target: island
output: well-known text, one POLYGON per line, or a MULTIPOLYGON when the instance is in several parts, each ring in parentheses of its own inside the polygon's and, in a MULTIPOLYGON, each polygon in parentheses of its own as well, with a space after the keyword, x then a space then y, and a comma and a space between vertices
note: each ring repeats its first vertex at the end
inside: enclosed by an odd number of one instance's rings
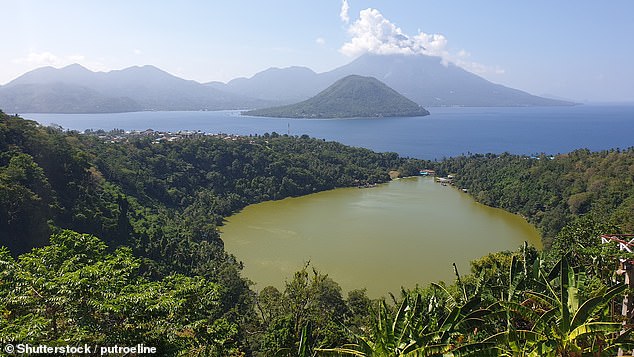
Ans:
POLYGON ((283 106, 245 111, 241 115, 254 116, 290 118, 344 118, 367 117, 412 117, 429 115, 428 111, 375 78, 356 75, 349 75, 339 80, 310 99, 294 104, 283 106))

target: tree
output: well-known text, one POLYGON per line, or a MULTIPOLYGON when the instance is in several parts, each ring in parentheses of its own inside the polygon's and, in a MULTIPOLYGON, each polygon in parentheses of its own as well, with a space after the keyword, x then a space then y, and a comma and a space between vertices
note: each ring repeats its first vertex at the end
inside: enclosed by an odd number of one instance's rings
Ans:
POLYGON ((103 345, 125 344, 134 345, 142 341, 147 345, 157 347, 162 355, 195 354, 226 356, 240 352, 238 326, 223 317, 222 287, 203 278, 172 275, 157 281, 149 281, 139 275, 139 260, 133 257, 129 248, 120 248, 109 254, 105 244, 95 237, 70 231, 62 231, 52 236, 50 245, 22 255, 15 261, 5 248, 0 249, 0 311, 3 317, 0 321, 0 342, 47 343, 53 345, 64 345, 69 341, 103 345))
POLYGON ((258 307, 261 316, 265 331, 261 339, 263 343, 263 348, 271 353, 279 353, 291 354, 299 350, 313 351, 315 347, 333 347, 345 342, 346 335, 342 324, 349 313, 346 304, 341 295, 341 288, 332 279, 316 270, 309 271, 307 263, 300 271, 296 272, 291 280, 287 282, 283 294, 272 287, 267 287, 259 294, 258 307))
POLYGON ((41 167, 35 163, 30 155, 22 153, 16 153, 11 157, 7 166, 0 168, 0 245, 6 245, 15 255, 27 251, 34 245, 41 246, 46 243, 49 230, 47 221, 51 214, 51 207, 54 203, 54 196, 48 181, 41 167))

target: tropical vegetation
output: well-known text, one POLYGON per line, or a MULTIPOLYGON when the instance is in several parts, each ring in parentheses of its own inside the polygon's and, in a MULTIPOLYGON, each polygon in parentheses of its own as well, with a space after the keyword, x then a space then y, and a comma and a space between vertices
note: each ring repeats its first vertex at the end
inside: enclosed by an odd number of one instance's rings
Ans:
POLYGON ((129 135, 120 131, 79 133, 41 126, 34 122, 0 113, 0 246, 0 323, 0 344, 21 343, 64 345, 72 342, 103 346, 141 343, 157 347, 162 355, 239 356, 499 356, 609 356, 634 349, 628 317, 621 316, 621 301, 631 293, 618 266, 619 258, 634 258, 598 241, 598 235, 633 232, 634 150, 578 151, 559 156, 472 155, 431 162, 401 158, 392 153, 378 153, 315 139, 271 134, 250 137, 212 136, 192 132, 171 141, 156 135, 129 135), (242 263, 225 251, 217 229, 225 217, 248 204, 340 187, 389 181, 388 171, 410 176, 423 167, 435 169, 438 174, 455 174, 454 182, 482 202, 524 215, 542 231, 546 248, 543 253, 525 244, 514 251, 492 253, 472 262, 470 272, 455 271, 455 281, 408 289, 380 299, 370 299, 363 289, 345 293, 334 280, 308 263, 280 288, 266 287, 256 292, 241 274, 242 263))

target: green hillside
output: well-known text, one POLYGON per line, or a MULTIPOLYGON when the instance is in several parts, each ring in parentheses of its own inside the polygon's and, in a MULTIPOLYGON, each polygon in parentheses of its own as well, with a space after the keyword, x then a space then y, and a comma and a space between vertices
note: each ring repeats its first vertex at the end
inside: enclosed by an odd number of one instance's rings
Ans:
POLYGON ((342 118, 365 117, 388 117, 421 116, 429 115, 429 112, 373 77, 366 77, 355 75, 350 75, 339 80, 326 89, 310 99, 294 104, 285 106, 261 109, 243 112, 243 115, 274 117, 299 118, 342 118))
MULTIPOLYGON (((598 240, 599 234, 631 233, 634 226, 631 213, 634 206, 634 149, 593 152, 582 150, 559 156, 473 155, 432 162, 401 159, 395 153, 379 153, 315 139, 267 134, 255 137, 181 136, 170 142, 147 135, 95 132, 86 135, 49 128, 0 112, 0 345, 97 346, 149 346, 162 356, 611 356, 620 349, 633 350, 632 329, 623 330, 623 323, 632 324, 632 318, 622 318, 619 305, 629 290, 622 275, 615 275, 620 257, 633 258, 598 240), (257 291, 241 275, 242 263, 225 251, 217 229, 227 215, 251 203, 311 193, 336 187, 387 181, 389 169, 413 175, 419 167, 434 168, 438 174, 455 174, 455 184, 467 188, 479 201, 524 215, 541 229, 548 243, 543 253, 525 245, 514 252, 495 252, 472 262, 470 272, 455 271, 455 281, 405 288, 388 297, 371 301, 364 290, 352 290, 345 296, 336 281, 308 264, 289 279, 282 290, 269 286, 257 291)), ((389 264, 389 260, 377 259, 375 264, 389 264)))
POLYGON ((528 157, 508 154, 495 155, 491 154, 484 155, 480 154, 450 158, 440 163, 437 168, 441 174, 458 173, 454 184, 468 189, 471 195, 481 203, 515 213, 525 217, 542 232, 542 241, 546 247, 563 244, 555 239, 563 227, 582 215, 598 222, 609 223, 620 228, 625 232, 634 232, 634 178, 634 147, 624 150, 613 150, 594 152, 584 149, 555 156, 528 157))

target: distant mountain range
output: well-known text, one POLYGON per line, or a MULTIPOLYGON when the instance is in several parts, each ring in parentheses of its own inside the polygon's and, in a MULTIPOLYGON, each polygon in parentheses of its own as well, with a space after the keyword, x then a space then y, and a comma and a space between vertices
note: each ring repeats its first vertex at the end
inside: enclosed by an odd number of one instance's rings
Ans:
POLYGON ((45 67, 31 71, 0 87, 0 109, 10 113, 42 112, 59 113, 117 112, 149 110, 207 110, 260 108, 298 102, 314 96, 338 80, 351 74, 374 77, 418 104, 424 106, 539 106, 572 105, 572 102, 540 97, 490 82, 453 64, 443 65, 438 57, 424 56, 386 55, 382 56, 366 54, 343 66, 328 72, 318 73, 304 67, 274 68, 263 71, 250 78, 237 78, 226 83, 214 82, 204 84, 179 78, 152 66, 133 67, 107 72, 93 72, 77 64, 58 69, 45 67))
POLYGON ((315 96, 299 103, 289 105, 243 112, 244 115, 293 118, 338 118, 369 117, 422 116, 429 115, 429 112, 414 102, 408 99, 375 78, 356 75, 349 75, 339 80, 315 96))
POLYGON ((365 54, 348 64, 328 72, 318 73, 303 67, 291 67, 283 69, 269 69, 259 73, 248 79, 240 78, 232 80, 225 84, 217 82, 207 83, 211 88, 262 99, 281 102, 286 104, 304 100, 318 93, 340 78, 353 74, 374 77, 418 104, 426 107, 435 106, 552 106, 573 105, 573 102, 540 97, 521 91, 490 82, 451 63, 443 65, 440 58, 421 55, 381 55, 365 54))
POLYGON ((21 76, 4 86, 0 87, 0 108, 9 113, 41 112, 60 113, 122 112, 148 110, 200 110, 245 109, 268 105, 268 101, 250 98, 240 95, 218 90, 194 81, 179 78, 152 66, 133 67, 107 72, 93 72, 77 64, 58 69, 45 67, 34 70, 21 76))

